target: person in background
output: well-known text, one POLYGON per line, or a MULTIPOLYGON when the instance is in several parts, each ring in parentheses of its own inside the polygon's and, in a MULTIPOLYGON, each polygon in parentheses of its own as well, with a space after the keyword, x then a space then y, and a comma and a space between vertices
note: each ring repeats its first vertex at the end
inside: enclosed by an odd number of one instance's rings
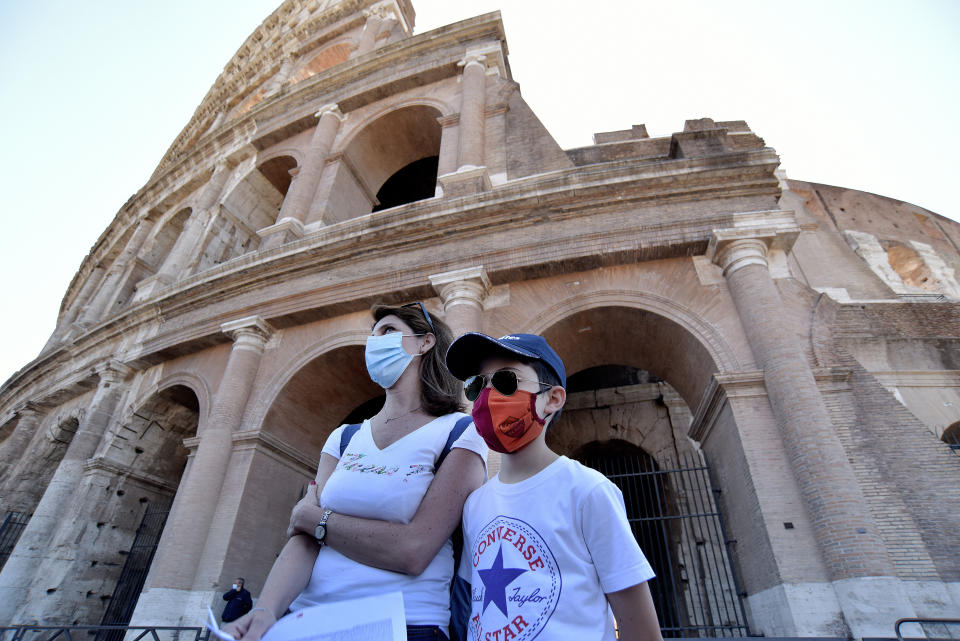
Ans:
POLYGON ((465 503, 463 515, 464 548, 458 576, 472 584, 472 610, 468 626, 470 639, 584 639, 610 641, 663 641, 648 582, 655 575, 631 532, 621 491, 599 472, 552 451, 545 443, 546 428, 555 423, 565 402, 566 375, 562 360, 540 335, 514 334, 497 339, 478 333, 466 333, 452 343, 445 360, 452 374, 463 381, 466 399, 474 402, 472 413, 475 427, 490 448, 502 454, 500 473, 471 494, 465 503))
POLYGON ((244 588, 244 578, 238 577, 233 585, 231 590, 225 593, 222 598, 227 602, 222 615, 222 621, 226 623, 234 621, 249 612, 252 608, 252 600, 250 592, 244 588))

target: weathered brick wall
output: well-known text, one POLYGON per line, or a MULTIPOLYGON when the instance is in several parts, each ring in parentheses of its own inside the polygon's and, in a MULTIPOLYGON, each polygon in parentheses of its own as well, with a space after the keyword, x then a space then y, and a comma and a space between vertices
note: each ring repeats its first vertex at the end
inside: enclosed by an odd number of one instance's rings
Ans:
POLYGON ((928 365, 931 352, 940 356, 945 369, 958 369, 958 350, 943 347, 960 343, 960 304, 868 304, 838 305, 821 301, 814 326, 814 346, 819 361, 829 360, 849 370, 849 392, 824 395, 829 410, 900 578, 960 581, 960 496, 960 458, 955 455, 854 357, 849 346, 866 338, 877 343, 914 341, 918 364, 928 365))

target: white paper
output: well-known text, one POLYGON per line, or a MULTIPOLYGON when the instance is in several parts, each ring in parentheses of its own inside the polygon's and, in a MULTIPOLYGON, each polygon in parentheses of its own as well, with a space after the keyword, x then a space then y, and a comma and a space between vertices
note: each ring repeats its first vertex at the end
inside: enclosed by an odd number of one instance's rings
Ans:
POLYGON ((206 625, 213 635, 223 641, 235 641, 234 637, 226 633, 219 628, 216 618, 211 608, 207 606, 208 614, 208 618, 206 625))
MULTIPOLYGON (((398 591, 382 595, 347 600, 313 606, 285 616, 275 623, 263 637, 261 641, 352 641, 360 639, 364 641, 406 641, 406 626, 402 594, 398 591)), ((207 626, 216 637, 224 641, 235 641, 231 636, 220 630, 211 611, 207 626)))

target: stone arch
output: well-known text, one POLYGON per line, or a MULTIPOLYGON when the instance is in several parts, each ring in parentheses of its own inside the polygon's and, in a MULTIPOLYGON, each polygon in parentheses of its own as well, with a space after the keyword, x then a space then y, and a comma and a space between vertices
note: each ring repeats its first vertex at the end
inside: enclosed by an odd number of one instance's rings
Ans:
POLYGON ((305 60, 291 76, 289 81, 290 85, 296 84, 326 70, 346 61, 355 48, 355 43, 350 39, 345 37, 320 48, 316 53, 305 58, 305 60))
POLYGON ((83 410, 76 408, 70 411, 57 414, 48 414, 38 426, 38 433, 30 442, 22 456, 7 468, 0 490, 4 509, 16 511, 27 514, 32 513, 41 499, 44 491, 52 478, 82 420, 83 410))
POLYGON ((393 106, 366 119, 344 138, 330 167, 332 183, 329 189, 337 207, 326 210, 322 221, 329 224, 371 213, 380 205, 378 194, 391 177, 405 169, 415 172, 417 188, 404 191, 390 199, 390 205, 395 206, 434 196, 436 191, 436 171, 439 158, 442 130, 437 118, 443 115, 443 109, 435 101, 417 100, 393 106))
MULTIPOLYGON (((585 295, 572 296, 544 310, 522 331, 546 335, 551 332, 556 333, 558 341, 567 341, 560 331, 550 329, 575 315, 603 308, 620 308, 638 310, 649 314, 660 323, 663 330, 681 337, 694 351, 698 358, 697 362, 681 359, 677 363, 686 362, 688 371, 700 364, 707 365, 708 370, 700 374, 690 371, 690 376, 667 376, 661 371, 643 367, 671 383, 691 409, 696 409, 700 399, 699 395, 714 373, 740 371, 741 365, 736 354, 719 331, 707 321, 691 310, 673 300, 652 293, 623 290, 604 290, 585 295), (673 381, 681 378, 693 379, 697 384, 677 384, 673 381)), ((575 372, 590 365, 568 364, 568 372, 575 372)), ((581 335, 585 325, 574 329, 574 335, 581 335)))
POLYGON ((219 213, 210 224, 201 255, 197 260, 196 272, 201 272, 223 262, 257 249, 261 240, 256 231, 274 224, 291 181, 289 171, 298 165, 298 158, 289 152, 268 157, 233 184, 221 202, 219 213))
POLYGON ((158 224, 140 253, 139 260, 145 264, 151 274, 158 271, 183 231, 184 226, 192 213, 190 206, 181 209, 158 224))
POLYGON ((957 421, 946 427, 941 436, 941 440, 945 443, 960 457, 960 421, 957 421))
POLYGON ((169 382, 132 406, 111 430, 111 434, 106 438, 100 455, 120 467, 134 471, 141 476, 152 479, 157 487, 175 488, 186 465, 188 453, 182 442, 184 438, 196 435, 200 413, 199 398, 192 388, 181 382, 169 382))
POLYGON ((904 284, 919 290, 934 292, 938 290, 937 280, 929 267, 916 249, 903 242, 892 240, 881 241, 881 245, 886 251, 888 264, 900 277, 904 284))
POLYGON ((2 445, 14 432, 20 420, 19 416, 14 415, 8 417, 0 426, 0 445, 2 445))
POLYGON ((268 384, 268 397, 262 419, 252 421, 265 431, 292 445, 309 457, 319 459, 321 449, 327 437, 354 409, 376 397, 383 394, 383 390, 369 379, 364 365, 363 346, 368 333, 365 329, 338 334, 307 350, 288 368, 268 384))
MULTIPOLYGON (((212 391, 208 381, 191 373, 185 372, 179 372, 163 378, 157 383, 154 391, 146 397, 164 392, 170 388, 177 386, 184 387, 190 390, 196 398, 199 411, 198 421, 208 418, 212 402, 212 391)), ((146 398, 138 401, 138 405, 146 403, 146 398)))

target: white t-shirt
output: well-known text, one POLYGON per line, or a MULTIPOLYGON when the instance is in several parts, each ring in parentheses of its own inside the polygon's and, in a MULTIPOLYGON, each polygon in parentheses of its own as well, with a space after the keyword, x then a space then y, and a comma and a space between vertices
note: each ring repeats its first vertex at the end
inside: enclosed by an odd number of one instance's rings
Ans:
POLYGON ((463 510, 464 548, 458 575, 471 582, 472 604, 469 638, 477 640, 576 639, 615 640, 613 620, 605 594, 631 587, 655 576, 631 532, 620 490, 601 474, 563 456, 533 477, 514 484, 504 484, 496 476, 470 495, 463 510))
MULTIPOLYGON (((434 465, 457 421, 466 415, 460 412, 439 417, 381 450, 374 442, 369 421, 365 421, 351 439, 342 457, 339 452, 343 425, 332 432, 321 451, 339 459, 337 465, 321 493, 321 505, 341 514, 401 523, 411 522, 434 476, 434 465)), ((290 606, 293 611, 318 604, 397 591, 403 591, 406 619, 409 625, 436 625, 445 628, 449 622, 449 583, 454 573, 452 546, 449 539, 421 575, 412 576, 367 566, 350 559, 328 546, 321 547, 308 586, 290 606)), ((486 459, 487 447, 471 424, 451 447, 471 450, 486 459)))

